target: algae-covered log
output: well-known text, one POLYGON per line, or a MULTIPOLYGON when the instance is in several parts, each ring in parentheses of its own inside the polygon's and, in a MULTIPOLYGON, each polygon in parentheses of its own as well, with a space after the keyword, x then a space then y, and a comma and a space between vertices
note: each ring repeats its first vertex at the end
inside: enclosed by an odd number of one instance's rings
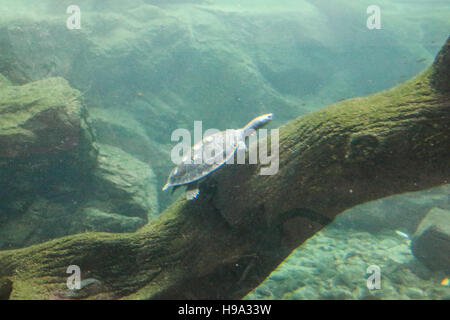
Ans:
POLYGON ((449 40, 434 64, 428 71, 390 90, 367 97, 347 100, 294 120, 280 128, 279 171, 276 175, 259 176, 259 166, 253 165, 228 166, 214 174, 203 183, 201 198, 188 202, 181 198, 161 214, 158 220, 131 234, 87 233, 58 239, 19 250, 0 252, 0 280, 13 289, 8 298, 125 298, 136 299, 159 298, 240 298, 262 281, 295 248, 331 221, 339 213, 357 204, 398 193, 419 190, 448 183, 450 168, 450 99, 448 93, 448 82, 442 81, 448 74, 449 40), (68 265, 79 265, 83 279, 92 278, 99 280, 102 285, 93 294, 65 295, 68 265))

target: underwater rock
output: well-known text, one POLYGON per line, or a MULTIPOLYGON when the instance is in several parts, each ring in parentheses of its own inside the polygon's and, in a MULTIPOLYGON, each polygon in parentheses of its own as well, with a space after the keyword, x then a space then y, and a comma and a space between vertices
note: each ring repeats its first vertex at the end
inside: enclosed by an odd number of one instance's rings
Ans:
MULTIPOLYGON (((67 235, 88 231, 119 232, 132 232, 136 230, 157 214, 158 210, 158 202, 154 175, 149 166, 143 163, 117 148, 99 144, 99 153, 97 166, 88 172, 92 179, 85 182, 76 180, 67 181, 66 186, 58 181, 49 188, 48 192, 34 194, 20 199, 10 197, 11 201, 0 206, 4 207, 5 211, 0 218, 0 248, 20 247, 67 235)), ((70 168, 61 168, 60 173, 69 176, 70 168)), ((38 188, 42 180, 37 180, 33 189, 38 188)))
POLYGON ((344 212, 337 217, 335 221, 335 226, 341 228, 351 228, 351 229, 376 233, 389 230, 400 230, 408 234, 413 234, 417 228, 420 222, 433 207, 438 206, 444 208, 450 209, 448 198, 450 191, 450 184, 422 191, 397 195, 359 205, 344 212))
MULTIPOLYGON (((119 148, 141 161, 153 163, 163 156, 159 155, 159 157, 155 155, 155 150, 159 147, 147 137, 145 130, 141 124, 126 110, 112 108, 105 110, 104 108, 90 107, 89 112, 91 121, 91 125, 95 132, 97 142, 102 144, 114 146, 119 148)), ((164 159, 168 159, 169 153, 166 153, 164 159)))
POLYGON ((95 166, 97 151, 88 125, 86 109, 79 101, 80 92, 71 88, 66 80, 61 78, 51 78, 19 86, 0 86, 0 210, 2 214, 0 220, 1 248, 17 247, 49 239, 53 236, 67 235, 67 226, 61 218, 70 211, 74 203, 79 200, 83 192, 82 185, 90 179, 89 175, 95 166))
POLYGON ((54 78, 37 81, 21 86, 13 86, 2 76, 0 82, 0 200, 0 248, 15 248, 37 243, 66 235, 88 231, 123 232, 132 232, 146 223, 149 217, 156 214, 159 208, 157 196, 155 176, 149 166, 120 149, 105 145, 97 145, 86 108, 78 100, 80 93, 69 86, 66 80, 59 78, 54 78))
POLYGON ((84 110, 77 99, 80 93, 70 87, 66 80, 59 78, 51 78, 34 82, 21 86, 6 86, 0 87, 0 157, 10 159, 24 156, 61 153, 73 149, 82 143, 83 133, 85 124, 83 114, 84 110))
POLYGON ((127 153, 116 147, 102 144, 98 144, 99 148, 98 165, 94 171, 95 195, 94 197, 95 201, 103 201, 109 208, 113 207, 116 211, 128 216, 134 216, 142 218, 146 221, 148 216, 152 216, 156 215, 159 209, 158 205, 156 185, 156 178, 150 167, 127 153))
POLYGON ((450 42, 448 39, 443 47, 437 56, 436 56, 434 64, 436 65, 432 79, 432 82, 435 88, 439 90, 444 93, 450 93, 450 42))
POLYGON ((66 292, 66 297, 69 298, 75 299, 76 298, 84 298, 90 295, 94 295, 95 294, 103 291, 104 290, 102 282, 94 278, 89 278, 81 281, 79 290, 72 290, 68 289, 66 292))
POLYGON ((426 296, 425 295, 424 291, 418 288, 412 287, 411 288, 407 288, 405 291, 405 293, 409 298, 414 299, 422 299, 426 296))
POLYGON ((103 283, 99 280, 94 278, 89 278, 81 281, 80 285, 80 289, 76 289, 56 290, 51 293, 48 300, 73 300, 84 299, 90 297, 97 300, 101 300, 108 299, 106 300, 114 299, 115 297, 113 292, 110 292, 111 288, 107 285, 103 283))
MULTIPOLYGON (((269 111, 271 105, 280 106, 276 121, 280 123, 298 114, 298 98, 284 96, 276 90, 288 84, 306 93, 305 84, 309 83, 301 72, 311 73, 309 63, 305 64, 304 60, 310 53, 300 56, 301 51, 296 50, 291 41, 302 42, 302 37, 288 38, 275 36, 291 54, 267 46, 265 39, 265 24, 273 17, 259 14, 259 20, 255 21, 253 14, 239 13, 241 21, 236 27, 228 22, 229 14, 214 6, 206 10, 197 7, 192 1, 175 0, 168 9, 166 0, 156 1, 117 2, 113 5, 83 3, 83 23, 88 31, 68 32, 63 23, 54 19, 45 19, 46 12, 42 14, 45 23, 31 16, 28 20, 18 18, 14 23, 18 28, 7 25, 0 29, 0 61, 7 61, 5 75, 13 81, 21 83, 58 75, 68 79, 73 86, 82 91, 86 91, 86 98, 96 101, 92 105, 106 109, 121 107, 143 124, 149 138, 160 143, 169 144, 167 138, 174 129, 192 124, 200 115, 207 126, 220 128, 235 127, 240 123, 238 119, 251 117, 269 111), (290 67, 283 64, 291 76, 274 90, 271 82, 285 78, 283 73, 279 73, 275 65, 286 56, 294 57, 295 71, 289 71, 290 67), (253 31, 258 34, 258 51, 264 51, 264 57, 258 60, 259 54, 245 45, 253 31), (270 81, 260 72, 259 63, 273 70, 270 74, 270 81), (161 8, 155 7, 156 3, 164 4, 161 8), (237 115, 230 117, 231 111, 237 115)), ((46 0, 42 4, 60 15, 67 9, 60 2, 46 0)), ((296 27, 301 20, 287 16, 296 27)), ((321 71, 316 75, 322 80, 329 78, 321 71)))
MULTIPOLYGON (((62 77, 69 80, 72 85, 74 79, 78 79, 77 72, 72 69, 79 69, 83 62, 84 57, 82 48, 88 48, 89 44, 84 34, 76 32, 67 33, 67 27, 63 20, 57 22, 45 13, 41 13, 35 16, 37 19, 31 18, 36 7, 26 6, 24 11, 25 15, 12 17, 8 22, 5 13, 0 24, 0 72, 15 84, 21 84, 53 77, 62 77), (32 13, 27 18, 25 13, 32 13)), ((48 1, 42 1, 42 7, 47 6, 54 8, 59 6, 58 15, 65 13, 68 4, 63 5, 59 0, 59 5, 44 3, 48 1)))
POLYGON ((414 256, 421 261, 432 270, 442 270, 446 272, 450 272, 450 210, 445 210, 438 208, 434 208, 429 211, 425 218, 423 219, 412 238, 411 247, 414 256))
MULTIPOLYGON (((142 124, 137 121, 128 111, 120 109, 112 109, 107 110, 95 107, 96 108, 89 108, 89 112, 91 121, 91 125, 94 130, 97 141, 102 144, 117 147, 144 163, 150 163, 153 172, 158 180, 157 185, 162 186, 165 182, 166 175, 172 168, 173 164, 166 162, 170 157, 170 146, 158 143, 152 140, 147 136, 146 131, 142 124)), ((160 207, 165 207, 174 199, 167 193, 163 192, 159 192, 161 188, 157 188, 160 207)))

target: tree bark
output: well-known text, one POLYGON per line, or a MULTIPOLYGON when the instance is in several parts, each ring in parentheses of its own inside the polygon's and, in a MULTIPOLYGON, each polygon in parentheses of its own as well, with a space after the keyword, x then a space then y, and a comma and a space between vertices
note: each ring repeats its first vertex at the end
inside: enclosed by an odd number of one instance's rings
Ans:
POLYGON ((366 97, 347 100, 293 120, 280 128, 279 154, 280 168, 277 174, 270 176, 259 175, 260 165, 243 165, 227 166, 212 175, 202 183, 200 198, 194 201, 186 201, 182 197, 162 213, 159 218, 133 234, 86 233, 62 238, 26 248, 0 252, 0 279, 11 287, 9 299, 62 298, 189 299, 230 299, 241 298, 265 279, 294 249, 329 223, 341 212, 358 204, 395 194, 420 190, 448 183, 450 170, 450 102, 448 74, 450 52, 449 39, 434 63, 427 71, 404 83, 389 90, 366 97), (62 294, 66 290, 67 268, 70 264, 80 266, 83 279, 95 277, 102 285, 93 292, 77 296, 62 294))

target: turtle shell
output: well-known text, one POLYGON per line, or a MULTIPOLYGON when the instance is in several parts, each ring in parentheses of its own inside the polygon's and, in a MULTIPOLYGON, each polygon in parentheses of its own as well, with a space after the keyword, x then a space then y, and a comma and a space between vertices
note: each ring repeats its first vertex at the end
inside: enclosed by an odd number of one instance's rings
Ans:
POLYGON ((163 189, 164 190, 172 186, 182 185, 191 183, 201 179, 221 167, 229 160, 234 159, 234 155, 243 140, 243 131, 240 129, 236 130, 228 130, 219 132, 205 137, 191 148, 191 152, 183 157, 181 163, 171 171, 167 183, 163 189))

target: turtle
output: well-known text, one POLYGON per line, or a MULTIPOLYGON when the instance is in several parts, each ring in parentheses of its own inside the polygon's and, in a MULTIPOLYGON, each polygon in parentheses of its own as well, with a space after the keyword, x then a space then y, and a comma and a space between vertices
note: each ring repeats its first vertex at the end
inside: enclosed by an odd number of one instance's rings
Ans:
POLYGON ((191 148, 191 152, 183 157, 180 162, 169 174, 167 182, 162 189, 164 191, 173 186, 172 194, 177 187, 187 184, 186 196, 187 200, 193 200, 197 198, 200 192, 198 185, 199 181, 223 166, 228 161, 234 158, 234 154, 239 150, 247 150, 245 138, 253 133, 256 129, 260 128, 272 120, 273 114, 270 113, 259 116, 252 120, 241 129, 231 129, 218 132, 205 137, 191 148))

